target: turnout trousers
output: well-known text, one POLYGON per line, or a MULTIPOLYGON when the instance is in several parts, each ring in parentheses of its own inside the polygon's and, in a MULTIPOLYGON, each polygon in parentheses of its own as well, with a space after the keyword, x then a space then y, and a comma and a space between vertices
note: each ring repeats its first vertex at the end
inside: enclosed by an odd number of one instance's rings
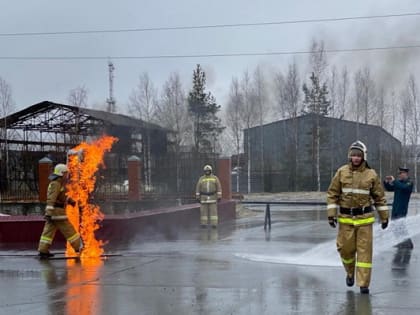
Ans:
POLYGON ((347 224, 339 224, 339 229, 337 237, 337 249, 340 255, 344 267, 349 277, 354 277, 356 268, 356 284, 360 287, 369 287, 371 277, 372 261, 372 224, 356 226, 347 224))
POLYGON ((62 233, 65 238, 71 245, 76 252, 79 252, 81 245, 81 239, 79 233, 75 230, 73 226, 67 219, 62 220, 46 220, 39 242, 38 251, 42 253, 48 253, 51 245, 55 236, 57 229, 62 233))
POLYGON ((218 223, 217 205, 216 201, 211 203, 201 203, 200 208, 200 224, 203 225, 208 225, 208 224, 216 226, 218 223))

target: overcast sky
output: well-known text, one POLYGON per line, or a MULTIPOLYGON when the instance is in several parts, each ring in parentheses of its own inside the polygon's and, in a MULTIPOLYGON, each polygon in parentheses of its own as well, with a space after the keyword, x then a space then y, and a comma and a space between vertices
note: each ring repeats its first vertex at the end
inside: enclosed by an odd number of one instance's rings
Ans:
MULTIPOLYGON (((119 60, 111 57, 121 56, 192 55, 292 51, 308 51, 311 38, 323 39, 327 49, 341 49, 420 44, 418 28, 420 16, 394 18, 244 27, 162 31, 38 36, 0 36, 0 57, 110 57, 115 66, 115 96, 120 112, 124 112, 130 94, 138 81, 139 74, 146 71, 159 89, 171 72, 179 71, 185 88, 189 88, 192 72, 197 63, 201 63, 208 76, 208 87, 222 105, 228 94, 230 81, 233 76, 241 76, 245 69, 253 70, 257 64, 262 65, 268 72, 284 68, 294 57, 290 55, 157 59, 139 59, 119 60)), ((102 1, 98 0, 82 1, 21 1, 3 1, 0 12, 0 34, 13 33, 128 29, 265 22, 411 13, 420 13, 420 0, 408 0, 296 1, 215 0, 209 1, 187 0, 165 1, 161 0, 145 1, 138 0, 102 1)), ((44 100, 66 102, 70 90, 83 84, 88 90, 88 102, 91 107, 104 102, 108 95, 108 75, 107 60, 12 60, 0 59, 0 76, 11 85, 17 110, 44 100)), ((389 73, 413 71, 418 71, 420 48, 403 51, 329 54, 329 64, 347 64, 350 71, 366 64, 371 64, 374 70, 385 81, 396 83, 388 78, 389 73)), ((303 67, 307 60, 308 55, 297 55, 295 60, 303 67)))

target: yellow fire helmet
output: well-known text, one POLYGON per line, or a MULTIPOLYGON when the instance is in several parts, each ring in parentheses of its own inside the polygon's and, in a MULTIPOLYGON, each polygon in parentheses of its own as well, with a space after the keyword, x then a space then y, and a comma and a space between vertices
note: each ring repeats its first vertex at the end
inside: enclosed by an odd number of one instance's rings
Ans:
POLYGON ((54 175, 61 176, 63 176, 65 172, 68 172, 68 169, 66 165, 64 164, 57 164, 54 169, 54 175))

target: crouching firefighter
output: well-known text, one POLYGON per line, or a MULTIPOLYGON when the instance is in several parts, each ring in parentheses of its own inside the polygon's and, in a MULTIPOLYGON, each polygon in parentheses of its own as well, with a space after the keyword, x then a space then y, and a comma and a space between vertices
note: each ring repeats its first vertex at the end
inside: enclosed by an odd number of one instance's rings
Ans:
POLYGON ((201 227, 206 227, 210 224, 214 228, 216 228, 218 224, 218 220, 217 201, 221 199, 222 195, 221 185, 218 177, 212 174, 212 167, 209 165, 205 165, 203 169, 204 171, 204 175, 200 177, 197 183, 196 188, 196 199, 201 203, 200 210, 200 221, 201 227), (210 223, 208 219, 210 215, 210 223))
POLYGON ((68 169, 65 164, 57 164, 54 169, 54 173, 49 176, 50 181, 47 193, 47 203, 45 211, 45 219, 46 221, 39 242, 38 250, 40 258, 45 259, 54 256, 49 250, 54 238, 57 229, 59 230, 77 253, 80 251, 81 245, 81 239, 79 234, 68 220, 65 209, 67 203, 73 204, 75 202, 66 197, 65 185, 67 180, 68 169))
POLYGON ((389 213, 383 188, 377 173, 367 165, 367 147, 360 141, 356 141, 350 146, 348 154, 349 163, 339 168, 332 180, 327 193, 327 204, 328 220, 331 227, 335 228, 338 220, 337 248, 347 274, 346 281, 347 286, 353 286, 356 272, 356 280, 362 294, 368 294, 371 276, 372 264, 372 226, 375 220, 373 204, 378 212, 383 229, 387 228, 389 213))

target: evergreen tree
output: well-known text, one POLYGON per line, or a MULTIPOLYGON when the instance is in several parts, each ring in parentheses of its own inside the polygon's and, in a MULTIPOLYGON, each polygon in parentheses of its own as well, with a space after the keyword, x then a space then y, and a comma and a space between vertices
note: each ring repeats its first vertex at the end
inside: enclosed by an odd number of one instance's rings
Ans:
POLYGON ((304 101, 304 106, 303 113, 311 113, 326 116, 329 114, 330 106, 330 101, 327 99, 328 91, 326 83, 321 86, 320 85, 319 79, 313 72, 310 78, 312 87, 311 85, 310 89, 305 83, 303 86, 303 91, 305 96, 304 101))
POLYGON ((210 92, 205 92, 206 84, 206 76, 200 65, 198 63, 197 66, 193 73, 193 86, 188 97, 188 109, 193 121, 193 133, 194 147, 196 152, 211 152, 213 147, 214 148, 220 134, 224 128, 221 125, 221 120, 216 114, 220 109, 220 105, 217 105, 215 98, 210 92))
POLYGON ((304 113, 308 113, 315 114, 314 129, 312 133, 313 141, 312 145, 314 161, 316 163, 313 165, 316 181, 317 191, 321 191, 320 154, 321 132, 320 120, 320 116, 324 116, 328 115, 330 106, 330 102, 327 98, 328 92, 325 82, 321 88, 320 84, 319 79, 313 72, 310 78, 312 87, 309 89, 305 82, 303 86, 303 91, 305 95, 304 104, 304 113))

